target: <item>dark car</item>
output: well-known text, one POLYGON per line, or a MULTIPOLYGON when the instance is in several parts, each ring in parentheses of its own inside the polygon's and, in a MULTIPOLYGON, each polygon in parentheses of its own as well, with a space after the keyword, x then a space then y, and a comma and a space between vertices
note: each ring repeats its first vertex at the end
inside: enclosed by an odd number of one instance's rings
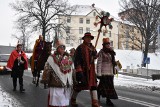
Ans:
POLYGON ((9 58, 10 55, 8 54, 0 54, 0 74, 7 74, 11 72, 12 71, 6 68, 7 62, 9 58))

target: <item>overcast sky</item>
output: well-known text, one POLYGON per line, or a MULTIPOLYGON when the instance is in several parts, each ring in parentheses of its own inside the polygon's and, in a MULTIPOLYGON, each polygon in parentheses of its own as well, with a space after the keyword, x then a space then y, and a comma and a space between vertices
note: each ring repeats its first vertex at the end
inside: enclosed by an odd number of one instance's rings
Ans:
MULTIPOLYGON (((15 13, 11 8, 9 5, 9 3, 16 1, 14 0, 0 0, 0 37, 1 37, 0 41, 0 45, 10 45, 15 46, 17 42, 17 40, 10 35, 15 34, 16 36, 16 31, 13 27, 15 26, 13 26, 15 19, 16 21, 15 13)), ((97 7, 109 12, 110 12, 110 14, 116 17, 118 16, 119 8, 118 0, 69 0, 69 1, 71 4, 72 5, 78 4, 83 5, 90 5, 94 3, 95 3, 95 7, 97 7)), ((34 41, 36 40, 31 39, 34 41)))

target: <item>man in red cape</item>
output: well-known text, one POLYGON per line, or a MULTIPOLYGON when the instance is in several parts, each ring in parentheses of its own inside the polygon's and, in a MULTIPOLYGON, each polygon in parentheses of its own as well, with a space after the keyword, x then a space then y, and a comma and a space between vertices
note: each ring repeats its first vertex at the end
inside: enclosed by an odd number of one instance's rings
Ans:
POLYGON ((13 79, 13 91, 16 91, 17 82, 17 78, 19 78, 20 90, 22 92, 26 91, 23 89, 23 74, 24 70, 28 68, 28 62, 27 57, 24 51, 22 51, 22 44, 18 44, 15 50, 13 50, 10 56, 7 64, 7 68, 12 70, 11 75, 11 76, 13 79))

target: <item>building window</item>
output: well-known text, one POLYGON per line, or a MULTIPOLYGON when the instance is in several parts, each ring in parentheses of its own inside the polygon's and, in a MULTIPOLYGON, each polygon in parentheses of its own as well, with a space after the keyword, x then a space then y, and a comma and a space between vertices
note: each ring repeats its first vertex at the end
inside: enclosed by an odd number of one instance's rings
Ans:
POLYGON ((78 43, 81 44, 82 42, 82 37, 80 37, 78 43))
POLYGON ((68 37, 66 37, 66 44, 70 44, 70 38, 68 37))
POLYGON ((90 32, 90 28, 88 26, 86 29, 86 32, 90 32))
POLYGON ((158 27, 158 33, 160 36, 160 24, 158 27))
POLYGON ((66 28, 66 33, 70 33, 70 27, 68 25, 66 28))
POLYGON ((67 23, 71 23, 71 17, 67 17, 67 23))
POLYGON ((131 32, 134 32, 134 27, 131 27, 131 32))
POLYGON ((96 12, 93 12, 93 16, 96 16, 96 12))
POLYGON ((103 32, 103 36, 106 36, 106 32, 104 30, 103 32))
POLYGON ((110 41, 110 46, 113 47, 113 41, 110 41))
POLYGON ((120 27, 123 28, 123 25, 120 27))
POLYGON ((111 31, 109 31, 109 37, 111 37, 111 31))
POLYGON ((80 18, 79 21, 79 23, 83 23, 83 18, 80 18))
POLYGON ((86 19, 86 24, 90 24, 90 19, 86 19))
POLYGON ((83 34, 83 27, 79 27, 79 34, 83 34))

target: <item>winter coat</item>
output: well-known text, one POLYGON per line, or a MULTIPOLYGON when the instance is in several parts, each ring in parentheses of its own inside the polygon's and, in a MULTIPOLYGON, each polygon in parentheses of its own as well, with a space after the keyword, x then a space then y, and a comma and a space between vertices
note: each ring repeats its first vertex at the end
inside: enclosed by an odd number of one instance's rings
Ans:
MULTIPOLYGON (((72 69, 71 67, 73 66, 70 66, 70 71, 68 72, 62 72, 61 66, 55 62, 54 58, 52 58, 56 56, 49 56, 49 57, 45 65, 44 70, 42 77, 42 82, 46 83, 50 86, 48 87, 66 87, 70 86, 68 87, 72 86, 73 82, 72 77, 72 69)), ((68 61, 72 61, 72 59, 68 57, 68 61)), ((67 56, 66 57, 67 59, 67 56)))
POLYGON ((75 58, 74 63, 76 71, 76 79, 78 82, 77 86, 76 84, 76 89, 87 90, 91 88, 93 86, 97 86, 96 78, 95 67, 94 60, 96 57, 97 53, 93 45, 91 43, 88 47, 87 45, 83 43, 84 44, 79 45, 76 50, 75 54, 75 58))
POLYGON ((40 55, 40 53, 41 55, 43 50, 44 44, 45 41, 41 41, 38 39, 37 39, 34 46, 33 51, 31 62, 31 69, 33 73, 34 69, 34 60, 38 60, 38 59, 40 55))
POLYGON ((104 50, 100 50, 99 55, 98 53, 97 66, 97 76, 110 75, 114 75, 115 73, 114 74, 115 70, 114 68, 115 64, 115 58, 114 54, 112 54, 108 52, 109 53, 102 51, 104 50))

